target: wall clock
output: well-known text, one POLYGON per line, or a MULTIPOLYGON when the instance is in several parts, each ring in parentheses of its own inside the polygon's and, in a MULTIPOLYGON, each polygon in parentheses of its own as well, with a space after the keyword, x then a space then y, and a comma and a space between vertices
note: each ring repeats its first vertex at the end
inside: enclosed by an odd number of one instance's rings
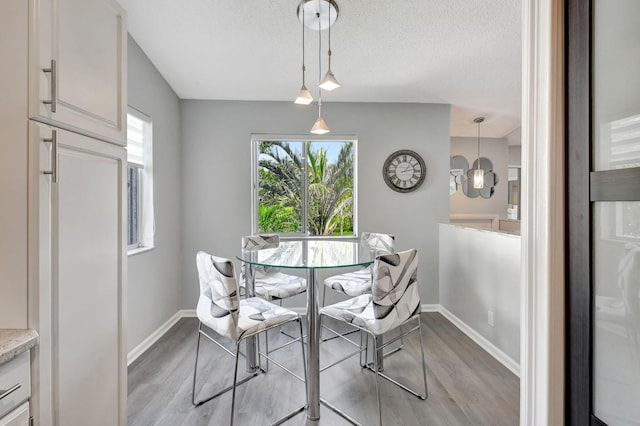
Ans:
POLYGON ((398 192, 410 192, 418 188, 425 180, 427 171, 424 160, 416 152, 409 150, 400 150, 391 154, 386 160, 383 166, 383 177, 386 184, 392 189, 398 192))

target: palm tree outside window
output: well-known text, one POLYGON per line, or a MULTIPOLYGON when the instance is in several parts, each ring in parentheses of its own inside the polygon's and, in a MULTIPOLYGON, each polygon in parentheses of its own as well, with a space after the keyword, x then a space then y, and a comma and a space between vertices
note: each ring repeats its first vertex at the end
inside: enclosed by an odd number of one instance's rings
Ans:
POLYGON ((351 140, 303 140, 291 138, 253 137, 254 161, 254 196, 253 229, 259 233, 277 233, 284 236, 354 236, 356 227, 355 214, 355 138, 351 140))

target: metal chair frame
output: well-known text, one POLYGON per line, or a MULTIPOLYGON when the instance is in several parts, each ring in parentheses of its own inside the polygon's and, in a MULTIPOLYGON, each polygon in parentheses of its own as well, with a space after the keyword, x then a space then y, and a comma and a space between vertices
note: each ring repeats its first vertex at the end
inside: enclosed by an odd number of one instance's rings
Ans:
MULTIPOLYGON (((235 409, 235 399, 237 386, 244 383, 257 376, 260 372, 267 373, 262 369, 261 362, 261 357, 264 357, 296 378, 306 384, 306 362, 304 344, 301 338, 300 340, 301 344, 304 378, 299 376, 272 358, 266 353, 260 352, 259 339, 259 335, 265 333, 265 339, 268 351, 268 339, 266 332, 271 329, 287 323, 295 321, 298 322, 301 337, 303 334, 301 316, 297 317, 282 323, 276 324, 261 330, 257 333, 248 334, 235 341, 235 353, 224 346, 213 337, 206 333, 202 328, 207 327, 201 322, 199 322, 198 333, 192 391, 192 403, 195 407, 201 405, 225 393, 232 389, 232 400, 230 418, 230 425, 233 426, 235 409), (200 342, 202 335, 214 343, 228 354, 235 358, 235 362, 233 384, 206 398, 196 401, 196 392, 198 361, 200 350, 200 342), (250 375, 239 381, 237 380, 239 355, 244 356, 240 350, 240 345, 243 340, 253 336, 258 336, 258 369, 250 375)), ((308 402, 308 397, 305 404, 288 415, 285 420, 305 409, 308 402)), ((273 424, 280 424, 281 420, 273 424)))
MULTIPOLYGON (((376 390, 379 425, 382 426, 382 411, 380 393, 379 378, 381 377, 396 385, 404 390, 421 399, 426 400, 428 396, 428 391, 426 375, 426 365, 424 355, 423 339, 421 329, 421 319, 419 313, 409 318, 396 328, 400 328, 401 332, 399 336, 394 337, 378 347, 377 343, 376 334, 367 329, 352 323, 346 323, 360 332, 362 343, 358 344, 344 336, 349 333, 340 334, 330 329, 333 333, 360 349, 322 368, 320 371, 324 371, 360 353, 360 366, 367 369, 375 374, 375 386, 376 390), (419 333, 424 386, 424 394, 421 394, 387 375, 383 373, 378 367, 378 358, 376 354, 392 343, 393 343, 416 331, 419 333), (362 341, 364 336, 371 337, 373 342, 373 360, 370 364, 366 361, 368 356, 368 337, 366 343, 362 341), (403 331, 401 327, 415 320, 417 320, 417 325, 407 331, 403 331)), ((327 401, 321 398, 320 402, 352 424, 357 425, 361 425, 346 413, 327 401)), ((322 327, 322 321, 324 317, 328 317, 346 324, 345 320, 321 312, 320 321, 322 327)))

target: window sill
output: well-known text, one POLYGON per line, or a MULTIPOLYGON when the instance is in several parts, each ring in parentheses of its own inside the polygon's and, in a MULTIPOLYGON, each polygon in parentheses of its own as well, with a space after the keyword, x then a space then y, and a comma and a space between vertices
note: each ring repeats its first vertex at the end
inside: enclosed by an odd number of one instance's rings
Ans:
POLYGON ((127 251, 127 255, 128 257, 135 256, 152 250, 155 248, 152 246, 150 247, 140 247, 132 249, 130 249, 127 251))

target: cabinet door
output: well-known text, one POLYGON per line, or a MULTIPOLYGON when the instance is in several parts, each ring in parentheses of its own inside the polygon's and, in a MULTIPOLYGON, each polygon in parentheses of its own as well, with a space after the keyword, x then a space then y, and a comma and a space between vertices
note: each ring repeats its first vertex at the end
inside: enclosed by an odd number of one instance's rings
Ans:
POLYGON ((29 402, 25 402, 25 403, 15 409, 4 417, 0 418, 0 426, 29 426, 29 402))
POLYGON ((32 164, 40 164, 31 177, 38 182, 38 243, 39 249, 38 328, 41 334, 41 343, 37 353, 37 380, 41 388, 33 390, 40 408, 38 415, 42 424, 72 425, 126 425, 126 353, 123 323, 124 297, 124 280, 126 265, 125 237, 126 179, 126 156, 124 148, 31 121, 30 128, 32 150, 41 154, 39 159, 32 159, 32 164))
POLYGON ((33 119, 123 145, 126 143, 126 52, 127 36, 124 10, 113 0, 30 0, 30 96, 29 114, 33 119))

